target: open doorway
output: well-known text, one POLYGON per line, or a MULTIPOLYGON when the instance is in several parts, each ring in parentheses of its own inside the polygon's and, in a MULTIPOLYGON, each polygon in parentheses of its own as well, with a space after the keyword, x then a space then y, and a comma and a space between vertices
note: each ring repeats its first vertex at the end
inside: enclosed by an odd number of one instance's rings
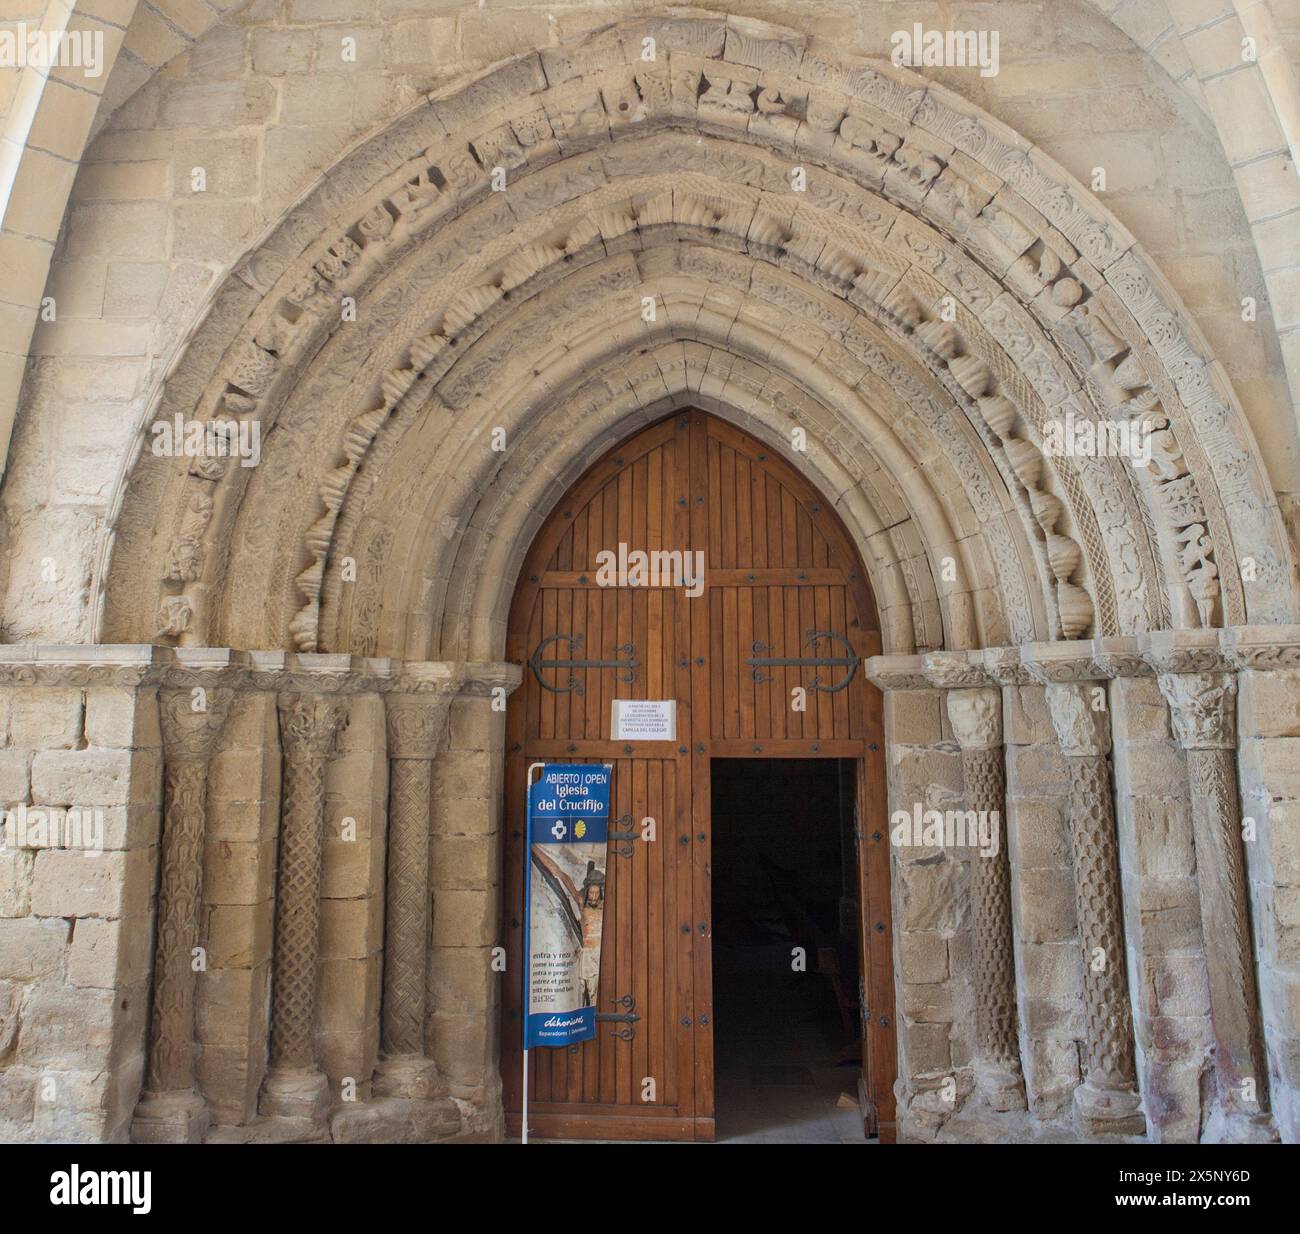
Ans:
POLYGON ((721 1141, 812 1142, 864 1142, 857 1093, 862 1059, 857 1006, 859 983, 859 883, 854 846, 855 763, 847 759, 716 759, 712 759, 714 1052, 717 1138, 721 1141))

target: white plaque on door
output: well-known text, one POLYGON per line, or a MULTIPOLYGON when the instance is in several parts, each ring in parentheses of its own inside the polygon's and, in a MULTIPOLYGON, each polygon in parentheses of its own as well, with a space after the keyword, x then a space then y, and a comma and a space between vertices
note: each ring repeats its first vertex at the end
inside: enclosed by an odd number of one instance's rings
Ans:
POLYGON ((611 740, 628 741, 671 741, 676 739, 676 700, 626 700, 614 699, 612 703, 611 740))

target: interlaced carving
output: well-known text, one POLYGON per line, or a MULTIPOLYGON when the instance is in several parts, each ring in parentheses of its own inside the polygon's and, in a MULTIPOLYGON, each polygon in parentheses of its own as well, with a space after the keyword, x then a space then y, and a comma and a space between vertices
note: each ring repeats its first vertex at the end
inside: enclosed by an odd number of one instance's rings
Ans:
POLYGON ((275 914, 275 973, 271 1028, 271 1064, 282 1068, 309 1068, 315 1063, 314 1026, 316 1000, 325 759, 338 726, 341 711, 334 699, 290 692, 279 696, 278 703, 284 758, 279 873, 275 914))
POLYGON ((1084 987, 1087 1033, 1085 1082, 1095 1089, 1132 1091, 1135 1084, 1134 1052, 1126 975, 1119 883, 1119 864, 1108 760, 1103 754, 1068 757, 1070 782, 1067 812, 1071 827, 1078 925, 1084 953, 1084 987))
MULTIPOLYGON (((972 862, 972 942, 978 1043, 981 1056, 999 1070, 1018 1075, 1020 1067, 1018 1046, 1009 860, 1004 836, 995 856, 976 855, 972 862)), ((962 750, 967 808, 995 815, 1001 823, 1005 807, 1005 775, 1002 746, 962 750)))
POLYGON ((152 1021, 152 1043, 149 1062, 148 1087, 155 1091, 189 1088, 192 1082, 193 1016, 194 973, 191 962, 192 949, 197 945, 202 884, 202 860, 206 766, 197 762, 185 762, 166 769, 164 801, 164 827, 162 840, 152 1021))
POLYGON ((446 704, 433 695, 394 693, 386 697, 386 727, 389 757, 398 760, 427 760, 434 757, 446 714, 446 704))

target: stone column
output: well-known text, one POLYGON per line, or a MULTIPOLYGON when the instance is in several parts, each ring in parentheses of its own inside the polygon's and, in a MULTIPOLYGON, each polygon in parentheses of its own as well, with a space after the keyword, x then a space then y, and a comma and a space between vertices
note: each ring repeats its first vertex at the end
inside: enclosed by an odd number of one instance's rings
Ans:
MULTIPOLYGON (((947 850, 936 853, 918 842, 920 837, 895 835, 894 820, 939 803, 956 803, 962 790, 960 756, 945 737, 943 691, 935 688, 933 655, 879 655, 866 660, 866 675, 882 691, 887 794, 885 815, 872 819, 868 803, 860 820, 863 844, 888 842, 891 894, 894 910, 889 930, 894 981, 883 1002, 861 1007, 864 1033, 881 1052, 897 1049, 897 1081, 892 1093, 887 1085, 866 1094, 882 1127, 895 1123, 899 1140, 933 1140, 969 1100, 975 1077, 964 1064, 974 1055, 973 1025, 959 1021, 959 989, 966 970, 964 939, 970 909, 957 890, 964 882, 963 863, 947 850)), ((946 667, 961 672, 966 660, 963 653, 958 664, 946 667)))
POLYGON ((947 713, 960 748, 967 809, 993 819, 999 841, 994 855, 973 854, 971 876, 972 922, 972 958, 976 1013, 976 1074, 979 1087, 992 1109, 1003 1112, 1025 1110, 1026 1104, 1018 1041, 1010 870, 1005 831, 1006 801, 1000 689, 988 687, 947 690, 947 713))
POLYGON ((233 690, 202 685, 199 678, 191 688, 164 688, 158 697, 164 756, 164 794, 150 1040, 145 1087, 135 1111, 131 1129, 132 1140, 144 1143, 200 1143, 209 1123, 207 1106, 194 1081, 195 984, 194 951, 199 946, 209 763, 229 711, 233 690))
POLYGON ((386 892, 385 945, 381 1029, 382 1058, 374 1080, 375 1095, 430 1100, 446 1096, 446 1085, 426 1051, 428 966, 432 905, 430 880, 431 766, 446 725, 449 704, 456 683, 447 664, 407 665, 400 679, 385 697, 390 786, 386 892))
POLYGON ((1243 848, 1236 759, 1235 676, 1229 672, 1159 673, 1159 687, 1170 707, 1174 732, 1187 757, 1202 926, 1209 979, 1214 1042, 1215 1078, 1220 1117, 1226 1124, 1216 1138, 1250 1141, 1274 1139, 1269 1117, 1267 1066, 1264 1054, 1249 913, 1249 898, 1243 848))
POLYGON ((450 704, 447 743, 433 765, 432 870, 433 919, 429 963, 430 998, 425 1046, 465 1113, 463 1132, 499 1139, 503 1127, 500 1098, 500 989, 517 971, 513 963, 506 974, 493 965, 492 947, 502 944, 500 832, 503 811, 506 699, 522 680, 521 666, 504 662, 466 661, 461 666, 462 680, 450 704))
POLYGON ((328 1082, 316 1059, 315 1027, 317 999, 322 835, 324 823, 324 768, 343 714, 341 701, 337 697, 289 689, 277 697, 284 762, 276 903, 269 1067, 258 1108, 263 1115, 321 1119, 329 1106, 328 1082))
POLYGON ((1146 1129, 1136 1085, 1134 1045, 1127 981, 1119 876, 1118 848, 1109 759, 1110 739, 1108 711, 1093 709, 1087 686, 1070 682, 1047 684, 1046 696, 1053 727, 1069 770, 1068 814, 1071 831, 1078 927, 1083 950, 1086 1029, 1086 1064, 1083 1082, 1075 1093, 1075 1118, 1081 1129, 1093 1134, 1143 1134, 1146 1129))

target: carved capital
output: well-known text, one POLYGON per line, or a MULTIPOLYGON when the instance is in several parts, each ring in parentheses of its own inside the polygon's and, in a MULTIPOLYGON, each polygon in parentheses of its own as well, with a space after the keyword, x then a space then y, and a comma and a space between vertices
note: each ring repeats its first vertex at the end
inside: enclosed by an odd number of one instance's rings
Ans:
POLYGON ((207 761, 212 755, 228 714, 234 691, 229 688, 196 686, 191 689, 165 689, 159 692, 160 719, 165 758, 170 763, 185 761, 207 761))
POLYGON ((1069 757, 1105 756, 1111 747, 1109 713, 1107 709, 1095 710, 1092 704, 1092 692, 1090 688, 1073 683, 1054 683, 1046 686, 1046 697, 1051 719, 1062 753, 1069 757))
POLYGON ((948 690, 947 695, 947 707, 949 719, 956 739, 963 750, 977 750, 993 748, 1002 744, 1001 692, 995 688, 964 688, 948 690))
POLYGON ((1097 663, 1112 677, 1150 676, 1153 671, 1149 662, 1145 657, 1139 638, 1132 636, 1109 636, 1095 641, 1097 663))
POLYGON ((1170 708, 1175 735, 1184 749, 1234 749, 1236 744, 1234 700, 1236 692, 1236 678, 1227 673, 1160 673, 1157 682, 1170 708))
POLYGON ((398 672, 391 680, 390 688, 393 692, 438 695, 452 698, 461 687, 466 676, 466 667, 463 663, 435 661, 410 661, 398 664, 398 672))
POLYGON ((277 695, 280 730, 285 756, 292 762, 323 758, 329 753, 344 714, 341 701, 337 697, 290 691, 277 695))
POLYGON ((443 692, 415 693, 395 692, 385 695, 385 708, 388 755, 394 759, 434 759, 443 732, 451 694, 443 692))

